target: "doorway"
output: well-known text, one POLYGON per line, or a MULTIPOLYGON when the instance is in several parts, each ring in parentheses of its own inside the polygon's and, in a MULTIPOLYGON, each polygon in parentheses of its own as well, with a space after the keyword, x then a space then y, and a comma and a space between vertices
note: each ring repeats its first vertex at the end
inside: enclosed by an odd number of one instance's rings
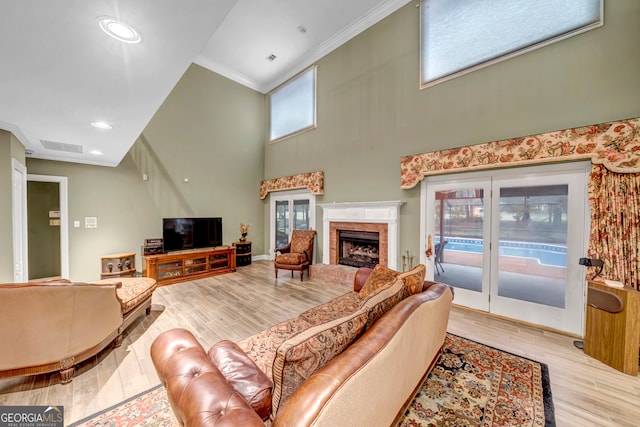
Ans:
POLYGON ((27 215, 28 245, 28 258, 29 262, 28 279, 32 280, 56 277, 69 279, 68 220, 68 198, 67 177, 27 174, 27 189, 28 211, 27 215))
POLYGON ((307 191, 301 191, 295 190, 275 193, 271 193, 270 198, 270 252, 272 259, 274 256, 274 249, 286 246, 290 242, 292 230, 306 230, 315 229, 315 196, 307 191))
POLYGON ((451 175, 426 179, 423 183, 423 219, 426 241, 432 240, 434 247, 430 272, 435 280, 456 287, 456 304, 576 334, 582 334, 584 303, 584 278, 577 260, 586 252, 588 219, 589 214, 586 193, 586 182, 589 166, 588 162, 451 175))

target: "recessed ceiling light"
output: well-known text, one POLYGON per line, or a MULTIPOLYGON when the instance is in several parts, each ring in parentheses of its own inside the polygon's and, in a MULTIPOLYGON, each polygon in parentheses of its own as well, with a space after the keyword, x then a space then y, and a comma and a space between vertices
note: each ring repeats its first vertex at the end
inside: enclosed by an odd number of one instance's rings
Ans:
POLYGON ((127 43, 137 43, 141 42, 142 38, 139 32, 133 27, 127 24, 121 22, 111 17, 99 17, 98 20, 100 28, 108 35, 120 41, 127 43))
POLYGON ((95 149, 88 151, 88 153, 97 156, 102 156, 103 154, 103 152, 99 150, 95 149))
POLYGON ((99 121, 94 121, 90 123, 92 126, 99 129, 108 130, 112 129, 112 126, 105 122, 99 121))

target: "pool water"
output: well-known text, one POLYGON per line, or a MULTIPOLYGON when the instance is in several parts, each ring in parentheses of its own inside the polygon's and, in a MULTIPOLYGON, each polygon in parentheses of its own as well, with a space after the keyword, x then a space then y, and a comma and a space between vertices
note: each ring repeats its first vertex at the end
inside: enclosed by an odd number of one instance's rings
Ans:
MULTIPOLYGON (((504 241, 499 241, 499 255, 504 256, 508 256, 537 259, 540 264, 561 267, 566 267, 566 247, 562 246, 535 243, 504 241)), ((445 238, 448 242, 444 250, 453 250, 477 253, 482 253, 482 240, 478 239, 445 238)))

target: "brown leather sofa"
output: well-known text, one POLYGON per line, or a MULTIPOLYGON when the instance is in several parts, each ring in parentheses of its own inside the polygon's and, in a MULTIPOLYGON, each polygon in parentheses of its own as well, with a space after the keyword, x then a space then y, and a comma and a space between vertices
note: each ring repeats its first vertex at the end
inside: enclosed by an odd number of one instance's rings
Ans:
POLYGON ((432 282, 424 282, 424 266, 419 266, 420 272, 384 278, 371 285, 373 273, 368 269, 359 269, 354 281, 354 291, 305 312, 299 316, 239 342, 221 341, 206 352, 191 333, 183 329, 172 329, 161 334, 152 344, 151 356, 161 381, 165 385, 169 400, 179 422, 188 426, 260 426, 271 424, 275 426, 331 426, 342 425, 357 426, 390 425, 399 419, 438 357, 445 337, 453 294, 448 286, 432 282))
POLYGON ((38 282, 15 284, 0 284, 0 372, 0 378, 38 374, 59 371, 62 384, 72 381, 76 365, 96 354, 113 342, 116 347, 120 345, 125 328, 143 311, 150 312, 151 296, 156 285, 154 279, 138 278, 117 278, 100 283, 38 282))

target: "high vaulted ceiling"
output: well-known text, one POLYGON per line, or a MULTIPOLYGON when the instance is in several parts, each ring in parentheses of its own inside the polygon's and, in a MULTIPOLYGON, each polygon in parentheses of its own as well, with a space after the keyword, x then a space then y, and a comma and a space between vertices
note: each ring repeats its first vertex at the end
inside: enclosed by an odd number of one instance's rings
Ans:
POLYGON ((0 8, 0 128, 12 132, 26 148, 29 157, 111 166, 119 163, 189 66, 193 62, 265 94, 353 37, 406 4, 408 0, 134 0, 71 0, 65 1, 1 0, 0 8), (136 28, 143 35, 141 44, 129 44, 110 38, 98 27, 98 17, 113 17, 136 28), (89 124, 95 121, 104 121, 113 127, 109 130, 96 129, 89 124))

